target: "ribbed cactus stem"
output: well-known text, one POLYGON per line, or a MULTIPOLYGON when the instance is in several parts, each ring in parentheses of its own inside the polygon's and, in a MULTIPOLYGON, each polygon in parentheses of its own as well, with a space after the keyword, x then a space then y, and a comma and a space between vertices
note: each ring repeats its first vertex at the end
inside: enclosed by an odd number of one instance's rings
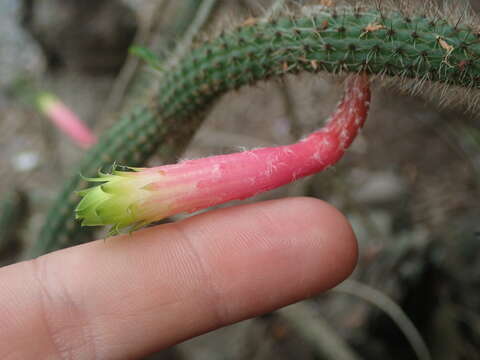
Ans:
POLYGON ((86 186, 80 179, 78 173, 92 177, 107 161, 140 166, 155 152, 170 159, 186 145, 200 123, 210 105, 223 94, 244 85, 291 73, 305 71, 314 73, 324 71, 332 73, 361 72, 430 81, 472 89, 480 88, 480 67, 477 60, 480 55, 479 34, 471 28, 460 24, 452 25, 442 19, 430 19, 422 16, 406 17, 398 13, 390 13, 373 10, 358 11, 348 8, 338 11, 320 7, 320 10, 305 16, 274 19, 267 23, 251 21, 231 32, 217 37, 193 50, 176 64, 159 76, 157 93, 129 116, 123 119, 105 135, 91 152, 60 195, 43 231, 34 255, 68 245, 79 231, 74 221, 73 211, 78 200, 73 192, 86 186))

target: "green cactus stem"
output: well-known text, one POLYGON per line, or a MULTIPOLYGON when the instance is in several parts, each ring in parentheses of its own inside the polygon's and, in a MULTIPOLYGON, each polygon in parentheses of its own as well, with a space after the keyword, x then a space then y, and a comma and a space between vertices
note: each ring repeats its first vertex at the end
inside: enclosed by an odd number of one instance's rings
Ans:
POLYGON ((417 16, 408 18, 398 13, 383 13, 375 10, 359 11, 349 8, 338 11, 322 8, 314 15, 283 17, 265 22, 249 21, 231 32, 225 33, 197 47, 158 77, 158 87, 155 95, 148 99, 128 116, 119 121, 90 153, 63 190, 49 216, 33 255, 37 255, 73 244, 80 229, 74 218, 74 209, 78 198, 73 192, 86 187, 78 175, 92 176, 107 162, 141 166, 155 152, 168 160, 177 155, 189 141, 209 108, 221 95, 245 85, 291 73, 305 72, 356 73, 364 71, 370 74, 392 76, 423 81, 427 80, 447 85, 454 85, 469 89, 478 89, 480 85, 480 42, 479 34, 467 26, 453 25, 444 20, 417 16))

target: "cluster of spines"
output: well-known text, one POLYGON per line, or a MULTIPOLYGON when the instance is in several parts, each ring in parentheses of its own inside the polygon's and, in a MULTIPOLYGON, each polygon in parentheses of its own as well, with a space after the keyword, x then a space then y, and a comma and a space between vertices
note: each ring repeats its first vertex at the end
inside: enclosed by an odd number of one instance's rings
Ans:
MULTIPOLYGON (((424 16, 407 17, 397 13, 386 14, 376 11, 363 12, 352 9, 343 11, 323 11, 311 16, 272 19, 268 22, 253 22, 221 35, 194 49, 171 69, 167 69, 160 78, 156 97, 149 100, 149 105, 141 106, 112 129, 89 155, 79 171, 88 176, 98 171, 102 164, 115 161, 133 166, 142 165, 160 145, 161 153, 171 155, 170 147, 179 149, 173 142, 186 143, 200 122, 205 110, 223 93, 262 80, 302 71, 315 72, 324 71, 332 73, 365 72, 372 74, 416 79, 420 81, 429 80, 476 90, 480 85, 480 68, 477 62, 480 54, 479 34, 468 27, 454 26, 443 20, 432 20, 424 16)), ((61 235, 66 240, 78 231, 78 225, 73 224, 73 204, 71 193, 75 187, 80 188, 78 179, 73 179, 63 192, 64 203, 58 203, 57 214, 45 227, 43 246, 48 250, 58 247, 55 237, 61 235)))

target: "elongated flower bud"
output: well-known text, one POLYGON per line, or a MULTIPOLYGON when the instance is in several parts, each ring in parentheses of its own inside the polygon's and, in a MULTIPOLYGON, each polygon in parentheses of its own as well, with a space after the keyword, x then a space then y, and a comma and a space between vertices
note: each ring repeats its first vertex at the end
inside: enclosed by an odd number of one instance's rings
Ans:
POLYGON ((184 161, 177 164, 150 168, 136 169, 132 171, 115 171, 111 174, 100 174, 100 178, 88 179, 102 184, 80 192, 83 197, 76 210, 76 215, 85 226, 112 225, 112 234, 126 228, 133 230, 172 215, 184 212, 192 212, 229 201, 247 198, 259 193, 270 190, 323 170, 337 162, 354 139, 360 127, 364 124, 368 111, 370 99, 369 81, 365 74, 348 79, 344 98, 325 127, 293 145, 257 149, 243 152, 184 161))
POLYGON ((37 101, 38 106, 41 112, 47 116, 53 123, 57 127, 67 135, 78 145, 83 148, 89 148, 97 142, 97 138, 87 126, 81 121, 79 117, 55 96, 47 93, 44 93, 38 96, 37 101))

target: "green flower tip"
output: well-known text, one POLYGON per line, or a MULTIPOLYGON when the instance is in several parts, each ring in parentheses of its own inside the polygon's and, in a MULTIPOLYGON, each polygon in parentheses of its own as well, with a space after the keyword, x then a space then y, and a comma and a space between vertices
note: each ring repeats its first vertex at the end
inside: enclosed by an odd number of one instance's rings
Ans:
POLYGON ((37 107, 39 108, 41 112, 45 113, 49 111, 55 104, 59 103, 59 101, 57 97, 56 97, 52 94, 46 92, 42 92, 37 95, 36 100, 37 107))
POLYGON ((98 226, 111 225, 109 235, 116 235, 121 231, 127 229, 131 231, 135 230, 149 223, 140 219, 136 204, 138 197, 137 181, 131 176, 135 173, 130 171, 126 172, 113 170, 112 174, 107 174, 99 173, 99 176, 95 178, 84 178, 88 181, 102 184, 77 192, 82 198, 75 210, 75 215, 76 219, 81 221, 82 226, 98 226))

